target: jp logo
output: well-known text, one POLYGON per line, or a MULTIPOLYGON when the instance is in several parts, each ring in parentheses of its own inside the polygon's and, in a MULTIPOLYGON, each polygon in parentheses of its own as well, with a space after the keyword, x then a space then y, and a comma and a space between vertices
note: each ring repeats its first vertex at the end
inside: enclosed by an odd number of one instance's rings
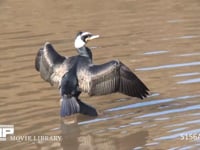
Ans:
POLYGON ((14 125, 0 125, 0 141, 6 141, 6 139, 7 135, 12 134, 14 134, 14 125))

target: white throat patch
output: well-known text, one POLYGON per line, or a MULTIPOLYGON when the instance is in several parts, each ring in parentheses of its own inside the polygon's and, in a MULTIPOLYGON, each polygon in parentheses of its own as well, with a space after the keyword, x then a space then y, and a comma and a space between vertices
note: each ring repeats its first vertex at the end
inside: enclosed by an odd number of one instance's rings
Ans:
POLYGON ((79 35, 75 40, 74 44, 75 48, 79 49, 79 48, 83 47, 86 43, 81 39, 81 35, 79 35))
POLYGON ((74 44, 75 48, 77 48, 77 49, 82 47, 86 44, 81 38, 81 37, 92 33, 88 32, 83 32, 82 34, 76 37, 74 44))

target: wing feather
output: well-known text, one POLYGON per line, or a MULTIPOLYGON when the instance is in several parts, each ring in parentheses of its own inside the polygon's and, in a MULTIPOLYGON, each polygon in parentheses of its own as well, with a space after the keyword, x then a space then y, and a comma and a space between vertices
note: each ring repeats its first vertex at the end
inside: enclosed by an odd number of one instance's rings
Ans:
POLYGON ((110 61, 110 62, 100 65, 93 65, 89 66, 86 70, 85 68, 81 69, 78 73, 79 82, 79 86, 82 91, 89 93, 89 95, 102 95, 109 94, 115 92, 120 92, 127 95, 135 97, 143 98, 147 96, 149 90, 146 86, 129 68, 119 61, 110 61))
POLYGON ((35 68, 40 74, 43 79, 48 82, 52 85, 56 84, 55 83, 59 84, 60 81, 62 77, 67 70, 66 63, 63 62, 67 60, 67 59, 56 52, 56 51, 52 45, 48 42, 46 42, 44 46, 45 47, 40 48, 36 56, 35 61, 35 68))

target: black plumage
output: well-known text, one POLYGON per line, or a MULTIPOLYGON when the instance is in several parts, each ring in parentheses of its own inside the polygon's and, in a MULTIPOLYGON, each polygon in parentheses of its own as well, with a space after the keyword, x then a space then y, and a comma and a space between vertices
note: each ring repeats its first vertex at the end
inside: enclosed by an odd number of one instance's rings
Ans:
POLYGON ((84 103, 78 98, 82 91, 87 93, 91 96, 98 95, 104 95, 116 92, 120 92, 129 96, 136 97, 143 99, 143 98, 147 97, 149 89, 146 86, 129 68, 121 62, 117 60, 114 60, 101 65, 94 65, 92 62, 92 53, 90 49, 85 46, 88 41, 100 37, 87 32, 80 32, 77 36, 75 42, 75 46, 78 52, 78 55, 67 58, 60 55, 56 51, 50 43, 45 43, 44 47, 40 49, 36 57, 35 62, 35 66, 36 70, 40 72, 41 77, 52 85, 56 85, 60 88, 60 92, 62 99, 61 112, 61 116, 67 116, 76 113, 81 113, 93 116, 97 115, 96 109, 84 103))

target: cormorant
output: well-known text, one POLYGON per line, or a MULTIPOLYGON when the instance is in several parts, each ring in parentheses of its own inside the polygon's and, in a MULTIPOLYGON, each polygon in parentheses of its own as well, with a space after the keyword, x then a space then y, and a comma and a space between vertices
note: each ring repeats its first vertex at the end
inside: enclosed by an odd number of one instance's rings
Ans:
POLYGON ((87 93, 91 96, 98 95, 104 95, 116 92, 120 92, 129 96, 136 97, 142 99, 148 95, 149 90, 146 86, 128 67, 118 60, 113 60, 103 64, 99 65, 94 65, 92 61, 92 53, 90 49, 86 47, 86 43, 91 40, 99 37, 99 35, 94 35, 88 32, 79 32, 76 37, 74 45, 77 50, 78 55, 70 57, 65 57, 58 54, 52 45, 47 41, 42 48, 38 51, 35 61, 35 66, 36 70, 40 72, 41 77, 52 85, 56 85, 59 87, 62 100, 60 113, 61 117, 68 116, 76 113, 80 113, 92 116, 98 116, 96 109, 84 103, 78 98, 82 91, 87 93))

